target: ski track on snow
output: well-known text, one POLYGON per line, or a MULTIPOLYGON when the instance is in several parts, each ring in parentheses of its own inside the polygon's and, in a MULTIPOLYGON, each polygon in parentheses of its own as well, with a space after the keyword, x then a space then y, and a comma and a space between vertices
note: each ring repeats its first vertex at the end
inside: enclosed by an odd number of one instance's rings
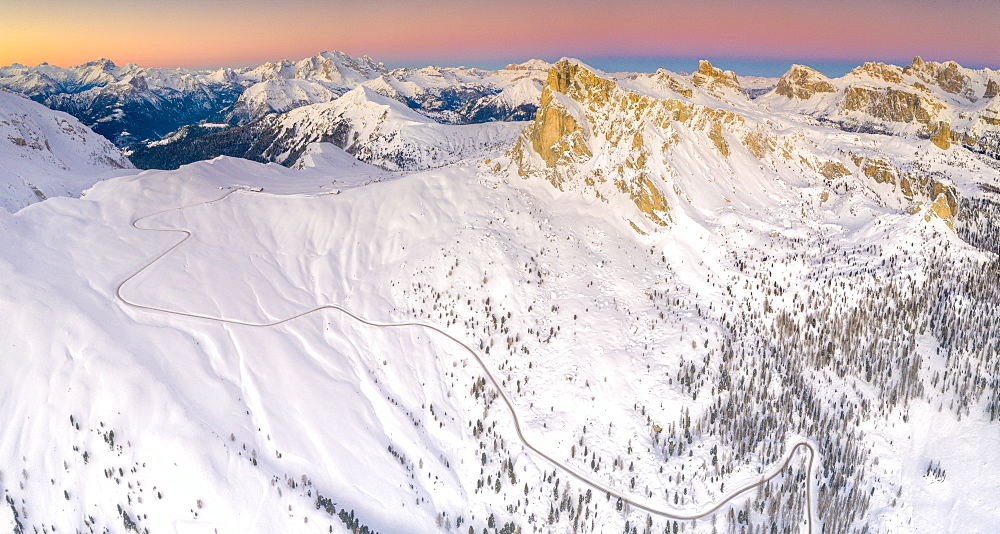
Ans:
POLYGON ((161 228, 138 225, 141 221, 165 213, 218 202, 237 192, 260 192, 244 187, 237 187, 217 198, 151 213, 132 220, 131 226, 137 230, 184 234, 182 239, 151 259, 117 285, 115 295, 123 304, 136 309, 233 325, 262 328, 280 325, 313 313, 328 310, 337 311, 363 324, 378 328, 420 327, 435 332, 460 346, 475 359, 505 403, 512 418, 518 438, 525 447, 555 467, 593 489, 607 493, 634 507, 655 515, 674 520, 695 520, 711 515, 739 496, 766 483, 779 475, 788 467, 799 448, 804 448, 809 454, 806 481, 806 505, 807 533, 812 534, 814 530, 813 500, 814 494, 812 486, 814 460, 817 454, 815 445, 810 441, 802 438, 790 444, 784 461, 765 474, 758 480, 736 489, 707 509, 692 513, 687 513, 659 507, 645 500, 640 501, 590 478, 539 449, 526 438, 521 427, 521 422, 512 400, 477 352, 465 343, 434 325, 413 321, 387 323, 369 320, 336 304, 325 304, 270 322, 250 322, 141 304, 127 299, 122 293, 123 287, 137 276, 185 243, 193 234, 192 230, 180 228, 161 228))

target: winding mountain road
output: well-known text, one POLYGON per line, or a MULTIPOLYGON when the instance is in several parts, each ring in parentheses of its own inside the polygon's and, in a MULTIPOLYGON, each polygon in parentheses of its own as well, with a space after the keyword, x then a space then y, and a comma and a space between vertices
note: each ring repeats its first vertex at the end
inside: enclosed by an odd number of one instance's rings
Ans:
POLYGON ((165 313, 172 315, 242 326, 260 328, 276 326, 310 314, 326 310, 337 311, 363 324, 379 328, 419 327, 432 331, 448 339, 468 352, 482 369, 503 400, 512 418, 517 435, 523 446, 565 473, 587 486, 615 497, 635 508, 665 518, 679 520, 695 520, 711 515, 740 495, 759 487, 776 477, 789 466, 798 448, 804 448, 809 455, 806 480, 806 507, 807 533, 816 532, 813 512, 813 496, 812 481, 816 448, 810 441, 800 440, 790 443, 784 460, 755 481, 744 485, 730 492, 709 507, 695 512, 685 512, 661 507, 621 492, 591 478, 543 451, 530 442, 523 432, 521 420, 509 395, 477 352, 468 345, 437 326, 415 321, 395 322, 391 323, 372 321, 336 304, 321 305, 272 322, 250 322, 141 304, 125 297, 122 293, 123 287, 143 272, 186 242, 194 234, 190 229, 140 226, 141 221, 165 213, 218 202, 237 192, 258 192, 247 188, 235 188, 217 198, 151 213, 133 220, 130 225, 139 230, 183 234, 182 239, 151 259, 117 285, 114 293, 120 302, 135 309, 165 313))

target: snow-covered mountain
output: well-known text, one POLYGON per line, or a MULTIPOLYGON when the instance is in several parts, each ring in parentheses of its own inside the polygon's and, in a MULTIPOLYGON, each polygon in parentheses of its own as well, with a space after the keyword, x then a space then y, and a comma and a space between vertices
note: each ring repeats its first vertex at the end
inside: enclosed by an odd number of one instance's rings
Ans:
POLYGON ((388 69, 368 56, 355 58, 335 50, 297 61, 283 60, 250 68, 207 70, 142 68, 132 63, 119 68, 107 58, 64 69, 43 63, 33 68, 17 64, 0 68, 0 86, 44 103, 51 108, 68 112, 121 147, 138 142, 153 143, 183 127, 209 121, 245 125, 272 114, 280 114, 302 106, 329 102, 362 84, 442 122, 461 124, 532 119, 548 64, 534 60, 497 71, 463 68, 388 69))
POLYGON ((247 149, 297 169, 226 157, 101 181, 82 199, 52 199, 0 219, 0 307, 8 324, 0 332, 0 528, 13 531, 286 532, 768 532, 843 533, 992 532, 1000 521, 997 478, 1000 399, 1000 164, 955 142, 943 147, 915 132, 860 132, 774 104, 838 85, 808 73, 785 77, 768 96, 752 98, 738 76, 703 62, 696 73, 607 74, 568 58, 552 65, 538 86, 538 112, 530 123, 442 124, 363 83, 338 97, 194 140, 240 135, 247 149))
POLYGON ((282 113, 301 106, 317 103, 328 102, 339 96, 334 90, 321 83, 309 80, 291 79, 270 79, 255 84, 242 93, 237 101, 226 114, 228 119, 236 123, 245 124, 271 113, 282 113))
POLYGON ((465 159, 485 157, 496 152, 502 152, 519 133, 523 122, 493 122, 473 124, 442 124, 394 99, 386 97, 364 83, 330 102, 299 107, 280 115, 271 114, 244 126, 202 136, 182 136, 141 147, 132 147, 131 157, 152 167, 164 166, 179 153, 185 158, 179 163, 186 163, 223 154, 264 162, 274 162, 293 167, 301 165, 299 158, 310 144, 318 142, 332 143, 352 154, 359 160, 390 170, 419 170, 449 165, 465 159))
POLYGON ((367 56, 353 58, 341 52, 322 52, 314 57, 295 62, 285 61, 264 64, 249 71, 244 76, 249 79, 258 81, 247 88, 225 113, 226 120, 235 124, 246 124, 271 113, 282 113, 305 105, 328 102, 362 83, 387 73, 384 65, 373 60, 367 56))
POLYGON ((91 131, 70 115, 50 110, 21 96, 0 90, 0 209, 14 212, 32 203, 54 196, 78 196, 97 181, 113 174, 118 170, 134 168, 130 162, 107 140, 91 131))
POLYGON ((119 67, 109 60, 103 59, 73 67, 61 68, 46 64, 35 67, 16 65, 0 68, 0 87, 24 94, 52 109, 67 112, 120 147, 139 141, 155 140, 188 124, 195 124, 212 117, 234 102, 250 82, 238 71, 223 69, 214 72, 183 69, 144 68, 134 64, 119 67))
POLYGON ((293 166, 308 145, 315 142, 328 142, 342 148, 361 160, 391 170, 418 170, 440 167, 503 148, 521 131, 522 124, 509 122, 457 125, 441 124, 409 108, 397 101, 383 96, 366 86, 360 86, 332 102, 298 108, 284 115, 270 117, 263 121, 261 137, 272 141, 261 149, 263 159, 293 166))
POLYGON ((142 168, 173 168, 186 163, 223 155, 295 165, 299 155, 311 142, 330 141, 363 160, 390 169, 418 170, 440 166, 486 153, 516 135, 517 122, 533 119, 549 64, 536 60, 509 66, 499 71, 459 68, 396 69, 388 72, 365 58, 361 65, 337 60, 337 72, 353 72, 354 76, 337 78, 337 83, 298 78, 325 72, 332 69, 303 69, 314 62, 304 61, 293 68, 289 63, 282 69, 272 66, 254 75, 266 79, 246 90, 228 115, 228 119, 245 124, 224 132, 188 127, 159 141, 130 146, 127 154, 142 168), (365 77, 382 72, 376 77, 365 81, 365 77))
POLYGON ((226 114, 228 121, 243 125, 272 113, 282 113, 305 105, 329 102, 359 85, 364 85, 383 95, 396 100, 440 122, 462 124, 496 121, 526 120, 532 118, 540 95, 540 87, 550 64, 536 60, 511 65, 498 71, 459 67, 451 68, 429 66, 421 69, 403 68, 389 70, 367 57, 353 58, 339 52, 325 52, 315 57, 293 63, 289 61, 265 64, 246 73, 244 77, 260 80, 245 91, 226 114))
POLYGON ((477 123, 493 121, 514 121, 532 119, 541 93, 541 86, 550 65, 540 60, 531 60, 521 64, 512 64, 503 69, 496 71, 468 68, 452 68, 430 67, 419 69, 402 68, 391 71, 377 79, 364 84, 381 94, 399 101, 441 122, 459 124, 477 123))
MULTIPOLYGON (((74 93, 115 82, 121 78, 120 69, 110 60, 104 58, 68 68, 62 68, 44 63, 32 68, 17 63, 0 68, 0 86, 12 91, 19 92, 38 101, 43 100, 49 96, 60 93, 74 93)), ((129 72, 139 69, 135 64, 130 64, 124 69, 129 72)))
POLYGON ((829 79, 817 71, 801 65, 794 66, 782 77, 774 92, 760 100, 773 111, 788 111, 830 122, 848 131, 875 132, 929 139, 943 149, 956 144, 1000 159, 1000 71, 967 69, 954 62, 928 62, 916 57, 909 66, 902 67, 880 63, 866 63, 840 78, 829 79))
POLYGON ((121 147, 139 141, 154 141, 186 125, 194 125, 209 119, 246 123, 269 113, 283 112, 298 106, 331 100, 361 82, 378 76, 386 71, 383 66, 367 57, 352 58, 340 52, 323 52, 314 57, 295 62, 287 61, 268 63, 254 68, 206 70, 145 68, 130 64, 120 67, 104 59, 65 69, 46 64, 35 67, 16 65, 0 68, 0 87, 22 93, 54 109, 68 112, 121 147))
POLYGON ((53 109, 67 112, 77 117, 97 132, 111 140, 118 146, 126 146, 132 143, 149 139, 157 139, 186 125, 195 124, 211 117, 234 99, 239 92, 232 87, 208 85, 193 75, 184 75, 179 78, 169 77, 152 79, 142 72, 136 72, 119 81, 104 86, 94 87, 78 93, 62 93, 45 98, 44 104, 53 109))
MULTIPOLYGON (((808 177, 828 190, 868 181, 881 205, 914 211, 924 211, 951 221, 958 208, 956 186, 971 192, 979 186, 974 182, 960 184, 927 163, 939 148, 927 142, 915 144, 919 158, 914 159, 911 145, 870 149, 857 142, 858 137, 783 116, 768 115, 746 98, 734 75, 721 72, 704 61, 689 83, 664 70, 644 77, 631 76, 617 81, 576 61, 564 60, 551 69, 537 118, 524 130, 510 156, 521 176, 542 176, 562 190, 577 190, 608 203, 640 232, 651 231, 650 223, 667 227, 674 210, 686 203, 707 211, 726 209, 750 213, 760 207, 755 195, 767 190, 771 175, 753 170, 765 167, 793 182, 793 176, 808 177), (699 154, 694 161, 686 154, 699 154)), ((785 77, 775 91, 785 91, 785 77)), ((805 82, 798 87, 816 87, 805 82)))

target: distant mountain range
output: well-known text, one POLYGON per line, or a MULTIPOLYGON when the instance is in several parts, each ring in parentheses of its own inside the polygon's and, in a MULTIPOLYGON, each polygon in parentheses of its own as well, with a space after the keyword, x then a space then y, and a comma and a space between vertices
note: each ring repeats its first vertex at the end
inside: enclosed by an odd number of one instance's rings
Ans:
MULTIPOLYGON (((0 87, 23 94, 53 109, 68 112, 122 148, 133 146, 143 155, 142 146, 166 139, 175 141, 208 131, 197 126, 206 123, 235 127, 251 124, 262 118, 312 104, 328 103, 362 84, 442 123, 461 124, 532 119, 548 64, 535 61, 498 71, 463 68, 388 69, 366 56, 356 59, 339 52, 326 52, 296 62, 284 61, 239 69, 225 68, 213 71, 182 69, 144 68, 131 63, 120 67, 105 58, 66 69, 44 64, 32 68, 17 64, 0 68, 0 87)), ((232 147, 215 154, 232 153, 232 147)))
MULTIPOLYGON (((376 125, 389 116, 360 116, 357 109, 344 113, 351 107, 439 123, 456 125, 533 120, 551 65, 536 59, 495 71, 470 68, 389 68, 365 55, 357 59, 340 52, 325 52, 299 61, 287 60, 239 69, 204 70, 145 68, 130 64, 120 67, 104 59, 65 69, 45 64, 30 68, 17 64, 0 68, 0 87, 19 92, 55 110, 66 111, 119 146, 139 168, 170 168, 223 154, 293 166, 307 143, 326 139, 371 163, 394 169, 418 169, 454 161, 468 151, 459 147, 452 156, 420 156, 419 140, 400 141, 408 148, 385 145, 385 153, 371 153, 374 145, 353 135, 392 137, 397 126, 376 125), (346 95, 361 86, 365 91, 346 95)), ((668 78, 686 95, 687 86, 703 87, 729 104, 744 106, 751 100, 756 113, 793 114, 833 125, 846 131, 875 132, 934 140, 940 145, 956 144, 1000 158, 1000 101, 996 100, 1000 78, 995 71, 966 69, 953 62, 935 63, 916 59, 906 67, 869 62, 834 80, 808 67, 796 65, 779 79, 722 75, 707 63, 690 76, 662 70, 653 75, 623 73, 618 80, 668 78)), ((479 142, 489 144, 503 136, 501 128, 485 128, 479 142)))

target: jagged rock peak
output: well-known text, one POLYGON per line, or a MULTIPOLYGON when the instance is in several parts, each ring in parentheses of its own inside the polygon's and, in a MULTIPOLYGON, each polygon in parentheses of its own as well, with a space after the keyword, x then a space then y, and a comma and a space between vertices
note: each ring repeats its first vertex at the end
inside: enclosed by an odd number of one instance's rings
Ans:
POLYGON ((136 91, 141 92, 145 92, 149 90, 148 82, 145 76, 137 75, 132 77, 127 80, 127 84, 132 87, 136 91))
MULTIPOLYGON (((586 122, 585 117, 578 117, 560 101, 559 95, 564 95, 575 101, 588 101, 595 92, 607 100, 607 94, 614 85, 611 81, 597 76, 583 63, 573 59, 563 58, 551 67, 541 97, 539 110, 534 121, 526 127, 519 142, 525 144, 539 156, 546 167, 550 169, 555 168, 565 157, 582 158, 591 156, 582 127, 586 122)), ((560 188, 561 178, 553 176, 549 179, 560 188)))
POLYGON ((605 93, 617 84, 605 76, 603 72, 573 58, 563 58, 551 67, 549 71, 545 87, 543 91, 543 106, 545 102, 545 93, 553 91, 565 94, 578 100, 585 99, 594 92, 605 93))
POLYGON ((510 152, 511 161, 520 177, 541 177, 563 192, 573 190, 608 204, 641 234, 671 222, 671 199, 676 202, 675 193, 665 181, 670 175, 663 151, 678 139, 672 125, 673 121, 688 122, 697 114, 698 120, 689 126, 728 155, 728 147, 721 134, 725 114, 681 99, 658 98, 636 92, 576 59, 562 59, 550 69, 535 120, 528 124, 510 152), (650 127, 659 133, 648 135, 650 127))
POLYGON ((988 99, 995 98, 1000 92, 1000 85, 995 80, 991 79, 987 83, 986 88, 984 92, 984 98, 988 99))
POLYGON ((862 65, 853 69, 847 76, 851 76, 864 78, 865 77, 897 84, 902 82, 903 74, 903 70, 900 66, 886 64, 879 62, 867 62, 862 65))
POLYGON ((742 94, 743 90, 735 73, 728 70, 724 71, 714 66, 707 60, 699 60, 699 70, 692 75, 692 80, 695 86, 714 92, 727 88, 734 90, 738 93, 742 94))
POLYGON ((971 78, 964 72, 964 68, 953 60, 942 63, 924 61, 920 56, 916 56, 908 67, 903 68, 902 72, 906 75, 913 75, 925 82, 935 85, 952 94, 958 94, 970 99, 975 98, 971 85, 971 78))
POLYGON ((825 75, 809 67, 801 65, 792 65, 788 71, 781 77, 773 92, 790 98, 807 99, 818 93, 831 93, 837 90, 825 75))

